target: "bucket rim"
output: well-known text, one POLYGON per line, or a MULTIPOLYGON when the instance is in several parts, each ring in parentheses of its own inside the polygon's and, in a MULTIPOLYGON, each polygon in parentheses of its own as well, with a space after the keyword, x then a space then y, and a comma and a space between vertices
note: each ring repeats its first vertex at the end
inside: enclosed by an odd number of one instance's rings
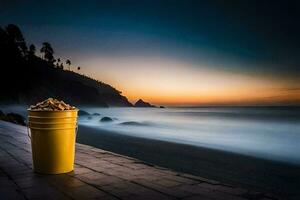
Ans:
POLYGON ((76 119, 79 117, 75 116, 77 117, 47 117, 33 116, 29 115, 28 118, 43 119, 76 119))
POLYGON ((34 122, 29 120, 28 123, 33 124, 39 124, 40 125, 44 124, 47 125, 45 124, 50 125, 61 124, 59 125, 64 124, 75 124, 73 123, 77 124, 78 122, 79 121, 69 122, 34 122))
POLYGON ((46 110, 32 110, 29 108, 28 107, 27 111, 32 112, 76 112, 77 111, 78 113, 79 109, 75 108, 77 109, 67 110, 56 110, 52 111, 46 110))
POLYGON ((64 128, 66 127, 62 128, 63 127, 57 128, 47 128, 35 127, 31 127, 29 126, 30 129, 41 130, 67 130, 71 129, 76 130, 76 128, 79 126, 70 127, 64 128))

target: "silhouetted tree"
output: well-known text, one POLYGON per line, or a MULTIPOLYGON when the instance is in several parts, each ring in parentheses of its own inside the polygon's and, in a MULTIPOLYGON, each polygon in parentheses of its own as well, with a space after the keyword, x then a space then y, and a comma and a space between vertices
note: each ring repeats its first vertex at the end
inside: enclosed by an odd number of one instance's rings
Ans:
POLYGON ((40 51, 40 52, 44 54, 44 56, 43 56, 45 60, 52 64, 53 64, 54 60, 53 53, 54 55, 54 51, 50 44, 51 43, 45 42, 44 42, 42 47, 40 51))
POLYGON ((61 62, 59 69, 63 70, 64 68, 63 62, 62 64, 61 62))
POLYGON ((77 70, 80 71, 81 67, 79 66, 78 65, 77 70))
POLYGON ((60 62, 61 62, 60 58, 57 58, 56 62, 57 61, 56 63, 56 67, 59 68, 60 66, 60 62))
POLYGON ((71 61, 68 59, 67 58, 66 63, 69 67, 69 72, 70 70, 71 61))
POLYGON ((25 57, 27 54, 27 48, 25 40, 21 31, 18 26, 11 24, 10 24, 6 26, 6 31, 9 39, 11 43, 13 43, 17 49, 17 50, 21 56, 25 57))
POLYGON ((29 46, 29 50, 28 55, 30 56, 34 56, 36 51, 36 49, 35 45, 32 44, 29 46))

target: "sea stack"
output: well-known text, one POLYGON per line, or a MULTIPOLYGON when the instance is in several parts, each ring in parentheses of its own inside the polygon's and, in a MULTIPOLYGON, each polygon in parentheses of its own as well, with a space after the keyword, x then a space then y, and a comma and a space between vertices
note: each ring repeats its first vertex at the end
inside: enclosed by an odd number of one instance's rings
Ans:
POLYGON ((140 99, 133 105, 136 107, 154 107, 156 106, 149 104, 151 103, 146 102, 141 99, 140 99))

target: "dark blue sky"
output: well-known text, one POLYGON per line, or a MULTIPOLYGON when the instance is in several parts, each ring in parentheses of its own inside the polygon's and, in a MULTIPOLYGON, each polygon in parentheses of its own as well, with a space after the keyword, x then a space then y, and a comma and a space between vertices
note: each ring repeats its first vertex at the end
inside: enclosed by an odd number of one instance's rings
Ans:
POLYGON ((216 67, 223 62, 242 63, 238 66, 243 68, 243 63, 258 67, 253 69, 240 69, 248 71, 261 71, 262 64, 265 70, 269 70, 281 73, 292 72, 300 72, 299 62, 300 48, 300 28, 299 24, 300 16, 300 4, 295 1, 182 1, 73 1, 12 1, 2 1, 0 8, 0 22, 2 26, 12 22, 19 25, 23 30, 27 39, 31 42, 41 42, 45 40, 51 41, 58 53, 68 51, 67 55, 88 53, 125 55, 132 54, 157 54, 195 61, 199 60, 214 63, 216 67))

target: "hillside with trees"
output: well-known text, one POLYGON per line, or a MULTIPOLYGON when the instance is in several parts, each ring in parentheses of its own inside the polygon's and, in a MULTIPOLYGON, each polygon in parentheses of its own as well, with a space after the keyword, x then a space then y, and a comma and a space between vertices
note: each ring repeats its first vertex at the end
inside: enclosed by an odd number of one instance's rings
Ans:
POLYGON ((0 86, 1 90, 0 99, 0 104, 24 104, 28 105, 42 100, 46 98, 51 97, 63 100, 74 105, 79 105, 100 106, 104 107, 111 106, 132 106, 125 96, 122 96, 120 91, 109 85, 84 75, 71 71, 71 66, 79 72, 82 67, 72 65, 71 59, 67 59, 64 64, 61 58, 54 58, 54 50, 49 42, 44 42, 40 51, 41 57, 36 55, 37 50, 34 44, 30 44, 28 47, 21 31, 16 25, 10 24, 5 27, 0 27, 0 57, 1 61, 0 86))

